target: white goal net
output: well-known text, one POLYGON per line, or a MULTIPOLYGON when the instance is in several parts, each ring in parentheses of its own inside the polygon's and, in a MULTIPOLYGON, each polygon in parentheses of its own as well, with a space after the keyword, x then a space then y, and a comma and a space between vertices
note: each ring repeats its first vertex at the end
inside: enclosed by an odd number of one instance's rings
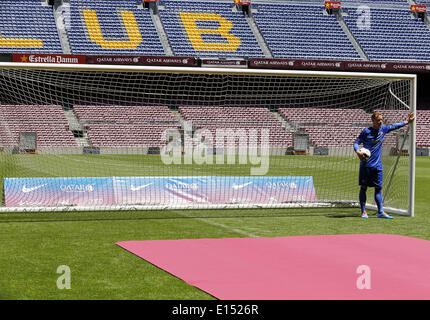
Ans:
MULTIPOLYGON (((371 125, 371 111, 382 111, 385 125, 404 121, 409 111, 415 111, 415 77, 409 75, 284 71, 276 70, 92 66, 1 64, 0 70, 0 175, 1 211, 92 210, 138 210, 188 208, 253 208, 358 206, 358 170, 360 162, 353 150, 353 143, 362 130, 371 125)), ((390 132, 385 138, 382 155, 384 174, 384 206, 388 212, 413 215, 414 126, 390 132)), ((368 196, 369 208, 375 205, 368 196)))

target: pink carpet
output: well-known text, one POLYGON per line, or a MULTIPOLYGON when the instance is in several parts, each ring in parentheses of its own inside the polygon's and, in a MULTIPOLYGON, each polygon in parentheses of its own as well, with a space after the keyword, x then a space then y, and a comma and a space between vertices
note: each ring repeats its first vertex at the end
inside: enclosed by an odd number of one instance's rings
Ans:
POLYGON ((430 241, 403 236, 382 234, 363 234, 358 235, 298 236, 267 238, 244 238, 126 241, 116 243, 121 247, 146 260, 156 266, 221 300, 328 300, 382 299, 387 300, 430 299, 430 241))

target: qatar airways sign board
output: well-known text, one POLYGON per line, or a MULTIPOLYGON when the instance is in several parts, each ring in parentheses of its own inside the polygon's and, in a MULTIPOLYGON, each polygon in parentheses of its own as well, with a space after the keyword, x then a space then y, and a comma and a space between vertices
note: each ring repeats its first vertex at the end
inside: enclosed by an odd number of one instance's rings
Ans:
POLYGON ((91 64, 98 64, 121 65, 144 65, 167 66, 197 66, 197 62, 196 58, 192 57, 187 57, 159 56, 125 56, 103 55, 90 55, 86 57, 86 63, 91 64))

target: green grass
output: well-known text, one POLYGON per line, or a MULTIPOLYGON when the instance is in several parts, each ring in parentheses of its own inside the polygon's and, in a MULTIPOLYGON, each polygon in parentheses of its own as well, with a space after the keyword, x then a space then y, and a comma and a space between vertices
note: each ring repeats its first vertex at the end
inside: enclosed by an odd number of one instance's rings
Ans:
MULTIPOLYGON (((430 157, 417 157, 416 178, 415 218, 397 216, 392 221, 376 219, 372 212, 369 220, 360 219, 358 209, 353 208, 319 209, 224 210, 212 210, 121 212, 11 213, 0 213, 0 299, 162 299, 166 300, 181 299, 214 299, 211 296, 126 251, 115 245, 115 242, 128 240, 244 237, 251 236, 268 237, 302 235, 377 233, 397 234, 430 240, 430 199, 427 188, 430 184, 430 157), (71 271, 71 290, 61 290, 57 288, 56 281, 60 275, 56 272, 59 265, 68 265, 71 271)), ((92 156, 68 158, 68 166, 60 172, 55 172, 57 159, 50 157, 43 158, 30 156, 3 161, 2 173, 19 172, 23 176, 52 176, 70 174, 88 175, 89 169, 82 160, 92 156), (34 165, 35 158, 39 163, 34 165)), ((152 174, 156 175, 162 172, 153 157, 124 157, 119 163, 117 157, 100 157, 101 165, 108 166, 118 175, 129 175, 148 166, 153 166, 152 174)), ((246 174, 246 168, 232 170, 229 166, 220 165, 216 168, 202 167, 201 174, 246 174)), ((308 164, 312 161, 323 161, 321 157, 304 157, 300 161, 293 174, 309 173, 308 164)), ((354 170, 345 165, 340 176, 350 176, 347 183, 358 192, 354 170)), ((285 174, 286 167, 293 167, 289 161, 282 165, 279 159, 276 166, 271 167, 269 174, 285 174)), ((184 166, 181 170, 189 170, 184 166)))

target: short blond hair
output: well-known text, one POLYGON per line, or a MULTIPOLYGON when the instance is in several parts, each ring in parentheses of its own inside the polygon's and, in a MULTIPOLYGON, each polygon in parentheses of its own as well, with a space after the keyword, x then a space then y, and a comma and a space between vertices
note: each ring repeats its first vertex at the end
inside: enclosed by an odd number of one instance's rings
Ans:
POLYGON ((382 113, 377 111, 374 111, 372 114, 371 118, 374 119, 375 119, 380 116, 382 117, 382 113))

